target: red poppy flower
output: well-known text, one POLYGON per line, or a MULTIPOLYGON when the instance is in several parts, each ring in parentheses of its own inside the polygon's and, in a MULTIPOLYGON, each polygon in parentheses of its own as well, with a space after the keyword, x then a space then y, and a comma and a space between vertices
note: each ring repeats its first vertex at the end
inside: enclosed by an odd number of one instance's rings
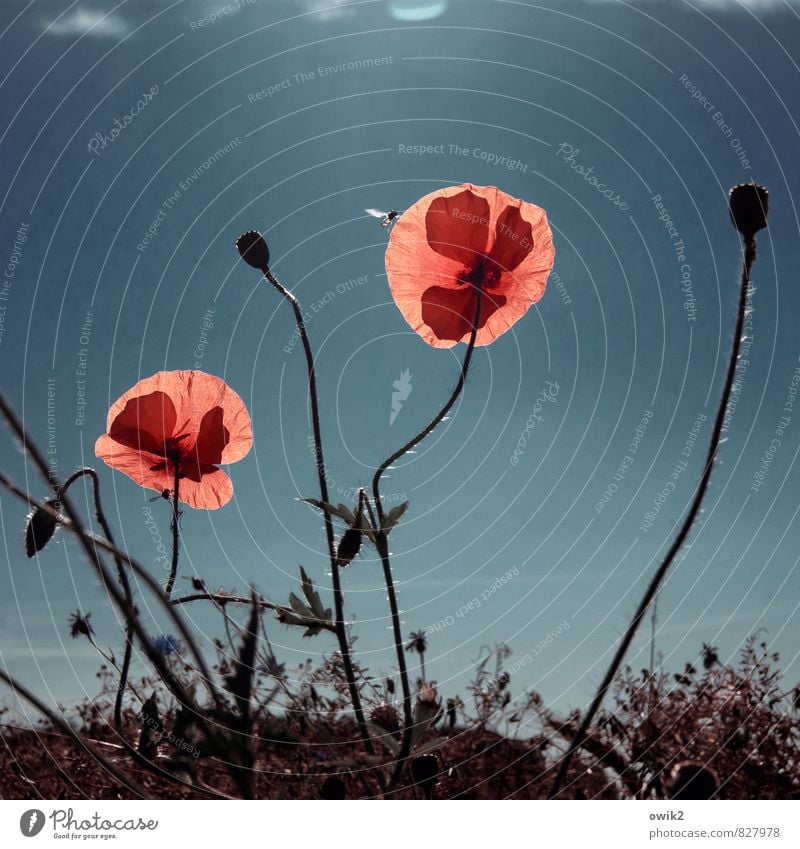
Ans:
POLYGON ((161 492, 173 490, 176 466, 179 474, 178 499, 194 508, 215 509, 227 504, 233 493, 231 479, 217 466, 241 460, 253 444, 250 417, 241 399, 223 380, 200 371, 172 371, 158 373, 141 381, 119 398, 109 410, 106 433, 96 441, 96 455, 110 466, 126 474, 141 486, 161 492))
POLYGON ((412 328, 434 347, 451 347, 459 341, 468 341, 475 315, 478 290, 483 292, 476 345, 487 345, 507 330, 542 296, 554 259, 552 237, 544 209, 516 199, 494 187, 479 187, 466 184, 440 190, 425 196, 399 217, 393 229, 386 255, 387 276, 395 302, 412 328))

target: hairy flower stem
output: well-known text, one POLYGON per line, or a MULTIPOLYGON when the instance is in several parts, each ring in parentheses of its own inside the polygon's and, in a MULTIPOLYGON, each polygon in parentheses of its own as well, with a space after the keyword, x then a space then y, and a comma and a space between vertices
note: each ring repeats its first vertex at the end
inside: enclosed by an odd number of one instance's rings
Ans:
POLYGON ((755 239, 751 236, 745 239, 739 302, 731 353, 724 385, 701 478, 683 523, 658 569, 647 588, 589 708, 586 713, 565 754, 549 795, 551 799, 557 796, 565 779, 574 754, 584 741, 591 725, 620 667, 646 611, 656 595, 669 569, 687 537, 698 514, 708 486, 725 424, 725 418, 736 374, 743 329, 749 295, 751 267, 756 255, 755 239))
MULTIPOLYGON (((337 561, 335 540, 332 521, 329 511, 323 511, 325 532, 330 559, 335 613, 335 629, 354 712, 360 734, 369 752, 374 752, 367 728, 357 684, 355 678, 350 647, 344 617, 344 600, 341 584, 340 569, 337 561)), ((321 501, 325 504, 329 504, 329 496, 323 451, 314 358, 300 306, 295 296, 278 281, 269 268, 265 268, 262 273, 266 279, 292 307, 305 355, 307 367, 312 424, 315 446, 315 465, 318 477, 321 501)))
MULTIPOLYGON (((0 413, 22 445, 28 457, 57 495, 62 494, 60 501, 64 516, 47 504, 37 501, 28 493, 20 489, 0 472, 0 483, 15 495, 31 506, 49 513, 77 536, 88 561, 111 596, 114 603, 132 627, 135 635, 162 680, 177 700, 190 711, 213 747, 219 748, 222 742, 216 727, 207 718, 197 705, 193 696, 175 675, 144 629, 135 606, 127 602, 124 593, 117 588, 99 553, 99 548, 119 555, 146 584, 169 613, 196 662, 203 682, 207 687, 218 712, 223 712, 225 708, 221 696, 214 685, 209 668, 185 622, 170 605, 156 580, 135 560, 105 540, 86 531, 80 516, 69 498, 64 494, 57 478, 41 451, 26 431, 19 418, 0 391, 0 413)), ((229 769, 233 779, 237 778, 233 770, 229 769)))
POLYGON ((377 510, 379 526, 376 530, 376 546, 381 560, 390 608, 395 649, 403 696, 404 731, 401 748, 388 789, 392 790, 397 786, 405 763, 410 753, 413 730, 413 719, 412 700, 403 646, 400 619, 388 548, 388 538, 382 527, 385 517, 380 492, 380 480, 383 475, 394 463, 428 436, 447 415, 458 399, 463 389, 471 362, 480 320, 483 295, 482 289, 478 287, 477 292, 475 313, 473 318, 470 336, 457 383, 446 403, 424 429, 384 461, 377 469, 373 477, 372 486, 373 499, 377 510))
POLYGON ((165 596, 169 599, 172 593, 176 579, 179 559, 180 543, 180 536, 179 519, 181 512, 179 508, 179 481, 180 477, 179 464, 176 460, 174 463, 174 472, 172 496, 171 500, 172 512, 171 526, 172 536, 172 556, 170 573, 165 590, 165 596))
MULTIPOLYGON (((124 737, 124 731, 122 725, 122 702, 127 683, 131 660, 133 644, 133 630, 129 621, 125 630, 125 646, 122 665, 118 672, 120 676, 115 699, 114 712, 114 722, 119 733, 124 737)), ((93 489, 93 500, 96 517, 106 538, 111 545, 115 546, 113 535, 103 509, 100 494, 99 477, 94 469, 86 467, 78 470, 65 480, 60 492, 65 493, 71 484, 84 475, 91 476, 93 489)), ((127 603, 132 606, 133 600, 130 585, 123 561, 115 552, 114 559, 119 580, 127 603)))

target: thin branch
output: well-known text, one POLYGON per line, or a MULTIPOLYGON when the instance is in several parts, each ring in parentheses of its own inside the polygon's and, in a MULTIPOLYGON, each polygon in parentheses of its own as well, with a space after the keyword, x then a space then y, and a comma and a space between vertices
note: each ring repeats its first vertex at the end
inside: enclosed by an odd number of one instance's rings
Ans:
POLYGON ((701 478, 683 523, 659 568, 651 580, 628 627, 598 690, 576 733, 564 758, 548 797, 555 798, 560 790, 575 752, 582 744, 595 717, 618 671, 635 635, 639 625, 688 535, 700 510, 710 479, 719 446, 737 368, 748 299, 751 267, 755 257, 755 241, 752 236, 745 240, 745 252, 742 269, 737 319, 726 377, 701 478))
MULTIPOLYGON (((51 515, 78 537, 88 558, 115 604, 132 627, 146 654, 160 676, 175 698, 196 717, 207 737, 215 744, 219 745, 219 737, 190 695, 173 674, 161 653, 155 647, 141 624, 137 611, 117 588, 97 553, 98 548, 120 556, 151 589, 170 615, 194 656, 206 684, 218 709, 223 711, 224 705, 214 686, 207 666, 190 632, 181 618, 165 598, 161 587, 149 573, 128 554, 118 549, 107 541, 85 530, 77 513, 67 497, 61 501, 68 517, 61 516, 58 511, 45 502, 38 502, 28 493, 18 487, 4 474, 0 472, 0 483, 27 504, 51 515)), ((0 411, 28 451, 36 466, 50 483, 53 479, 49 469, 37 447, 31 442, 14 412, 0 392, 0 411)))
POLYGON ((379 523, 375 533, 376 545, 381 561, 390 609, 394 643, 403 696, 404 731, 401 748, 389 786, 390 790, 397 786, 404 764, 410 753, 413 730, 412 700, 404 651, 398 604, 390 563, 387 534, 383 529, 384 513, 380 492, 381 477, 390 466, 424 439, 446 416, 455 403, 463 390, 474 350, 480 319, 484 291, 478 286, 475 309, 469 340, 457 383, 446 403, 424 429, 382 463, 373 475, 372 490, 379 523))
MULTIPOLYGON (((122 702, 127 683, 132 654, 133 642, 133 630, 131 624, 127 621, 125 631, 125 645, 122 666, 118 669, 119 679, 114 707, 114 721, 119 733, 124 737, 125 733, 122 722, 122 702)), ((113 545, 115 544, 111 528, 102 506, 100 491, 99 477, 94 469, 86 467, 76 471, 65 480, 61 490, 62 494, 66 492, 71 485, 82 476, 87 475, 91 477, 93 489, 93 498, 96 517, 108 541, 113 545)), ((134 600, 122 558, 115 552, 114 557, 119 581, 124 593, 127 602, 132 606, 134 600)))
MULTIPOLYGON (((211 601, 223 605, 230 603, 252 605, 254 601, 251 599, 218 593, 198 593, 190 595, 170 599, 170 604, 174 606, 196 601, 211 601)), ((255 603, 261 608, 281 612, 285 608, 258 598, 255 603)))
POLYGON ((59 728, 85 750, 90 756, 127 789, 144 799, 152 798, 144 789, 124 774, 110 761, 98 752, 83 739, 64 718, 53 711, 28 689, 2 668, 0 668, 0 680, 4 681, 17 695, 25 699, 54 725, 59 728))
POLYGON ((180 477, 179 464, 176 460, 174 463, 174 475, 172 497, 172 519, 171 523, 172 539, 172 554, 171 567, 168 582, 165 589, 165 595, 168 600, 172 593, 176 579, 179 559, 180 539, 179 518, 181 512, 179 508, 179 481, 180 477))
MULTIPOLYGON (((341 654, 351 700, 360 734, 369 752, 373 751, 354 674, 351 652, 344 619, 344 597, 342 592, 340 571, 337 559, 332 519, 328 511, 323 510, 324 524, 331 568, 335 616, 335 631, 341 654)), ((321 499, 326 505, 329 501, 329 496, 323 450, 314 357, 300 306, 294 295, 282 285, 268 267, 262 270, 264 277, 292 307, 305 355, 307 368, 312 424, 315 446, 315 465, 317 472, 321 499)))

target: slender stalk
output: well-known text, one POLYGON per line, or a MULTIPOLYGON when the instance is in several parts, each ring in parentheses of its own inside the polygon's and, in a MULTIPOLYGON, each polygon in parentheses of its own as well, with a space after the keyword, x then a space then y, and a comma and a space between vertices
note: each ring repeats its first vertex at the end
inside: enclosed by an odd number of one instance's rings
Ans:
POLYGON ((135 782, 119 770, 113 763, 98 752, 94 747, 90 746, 64 718, 52 710, 28 689, 3 669, 0 667, 0 679, 8 685, 12 691, 26 700, 53 724, 76 742, 83 749, 101 766, 123 786, 140 798, 147 799, 152 798, 142 786, 135 782))
MULTIPOLYGON (((138 612, 134 606, 127 604, 124 597, 112 582, 110 575, 96 553, 97 548, 118 556, 129 565, 138 578, 143 580, 165 608, 194 658, 201 676, 213 699, 218 714, 224 713, 225 707, 214 685, 207 665, 192 635, 184 621, 166 598, 160 585, 136 560, 104 539, 85 530, 80 523, 59 514, 55 508, 43 502, 38 502, 0 471, 0 483, 29 506, 50 514, 64 527, 78 537, 101 581, 108 589, 114 603, 132 626, 135 635, 164 683, 178 702, 194 716, 215 752, 225 751, 227 744, 216 731, 216 723, 212 724, 197 705, 192 694, 184 688, 167 664, 163 656, 155 647, 140 622, 138 612)), ((0 410, 9 422, 20 427, 19 433, 25 433, 0 392, 0 410)), ((230 764, 225 763, 235 781, 240 782, 230 764)), ((32 446, 32 452, 41 458, 39 450, 32 446)), ((127 749, 132 750, 123 736, 122 739, 127 749)))
POLYGON ((663 582, 669 569, 687 537, 700 510, 710 479, 719 446, 731 393, 735 378, 748 299, 751 267, 755 257, 755 238, 751 236, 746 238, 736 325, 726 377, 701 478, 683 523, 658 569, 649 584, 589 708, 586 713, 561 763, 560 768, 549 794, 551 799, 558 795, 575 752, 585 740, 589 729, 620 667, 625 655, 648 608, 663 582))
POLYGON ((412 699, 402 642, 401 624, 397 599, 391 568, 388 547, 388 539, 384 531, 377 531, 376 536, 376 547, 380 556, 389 604, 394 641, 403 698, 404 735, 400 753, 393 778, 390 785, 390 789, 395 786, 402 764, 409 754, 411 733, 413 726, 412 699))
MULTIPOLYGON (((124 730, 122 724, 122 702, 127 683, 132 654, 133 642, 133 630, 129 621, 125 629, 125 645, 122 665, 118 670, 120 675, 115 699, 114 712, 114 722, 119 733, 124 737, 124 730)), ((86 474, 91 477, 93 488, 93 499, 96 517, 106 538, 111 544, 115 545, 111 528, 102 506, 100 491, 99 477, 94 469, 87 467, 78 470, 66 479, 61 489, 62 493, 66 492, 71 484, 86 474)), ((114 554, 114 558, 119 581, 129 605, 133 603, 132 593, 123 561, 119 554, 114 554)))
MULTIPOLYGON (((136 760, 143 760, 137 751, 124 739, 122 744, 114 744, 94 740, 90 741, 80 734, 59 714, 52 710, 34 694, 6 671, 0 667, 0 680, 4 681, 17 695, 27 701, 52 723, 54 727, 61 729, 61 736, 71 738, 85 750, 121 784, 141 798, 151 798, 144 788, 123 772, 111 761, 105 758, 91 743, 101 746, 108 746, 126 751, 136 760)), ((230 799, 233 798, 204 785, 189 782, 151 762, 146 762, 149 769, 169 781, 217 799, 230 799)), ((29 730, 15 726, 8 726, 22 731, 29 730)), ((36 734, 57 732, 43 732, 37 729, 36 734)))
MULTIPOLYGON (((170 603, 174 606, 196 601, 211 601, 221 605, 229 603, 253 605, 253 599, 216 593, 197 593, 190 595, 171 599, 170 603)), ((254 601, 260 608, 279 611, 283 608, 279 606, 261 599, 254 601)))
MULTIPOLYGON (((0 483, 27 504, 48 513, 78 537, 87 558, 111 596, 114 603, 132 626, 148 657, 175 698, 194 713, 209 738, 215 742, 219 741, 216 733, 196 706, 193 698, 175 677, 161 654, 155 647, 141 624, 137 610, 116 587, 98 553, 99 548, 121 557, 154 593, 171 617, 193 656, 218 710, 223 711, 224 705, 213 683, 209 669, 184 621, 170 605, 157 581, 136 560, 107 541, 85 530, 79 515, 68 497, 64 495, 59 499, 67 517, 49 505, 38 501, 15 485, 6 475, 0 473, 0 483)), ((0 412, 21 443, 34 465, 58 495, 62 488, 35 442, 31 440, 14 411, 0 391, 0 412)))
MULTIPOLYGON (((39 502, 15 484, 4 474, 0 471, 0 483, 13 494, 30 506, 50 514, 65 528, 77 536, 86 552, 89 546, 96 554, 96 549, 101 549, 118 556, 140 577, 166 606, 181 636, 185 640, 199 667, 202 675, 213 695, 209 670, 184 622, 163 597, 163 591, 155 579, 134 559, 104 539, 85 530, 80 523, 76 523, 70 518, 62 516, 55 508, 43 502, 39 502)), ((136 621, 135 634, 143 644, 146 652, 157 668, 160 675, 165 670, 165 682, 179 701, 183 701, 186 694, 178 682, 165 666, 156 659, 161 659, 161 653, 154 648, 146 633, 138 622, 138 614, 134 607, 128 605, 111 580, 108 572, 99 557, 92 556, 91 561, 104 585, 108 587, 113 600, 125 617, 136 621)), ((3 398, 0 394, 0 408, 3 408, 3 398)), ((186 704, 191 708, 193 703, 190 699, 186 704)))
MULTIPOLYGON (((329 511, 323 511, 325 532, 331 567, 335 616, 335 631, 339 646, 354 712, 360 734, 369 752, 373 751, 354 674, 351 652, 344 617, 344 600, 332 521, 329 511)), ((268 267, 262 270, 263 276, 291 306, 304 350, 307 368, 312 424, 315 447, 315 464, 318 477, 321 501, 327 505, 329 496, 323 450, 314 357, 300 306, 294 295, 282 285, 268 267)))
POLYGON ((383 520, 383 512, 379 492, 380 480, 386 470, 405 454, 425 439, 448 414, 462 392, 466 379, 474 350, 476 337, 480 318, 483 295, 482 289, 478 289, 478 295, 476 299, 476 308, 469 341, 461 369, 458 381, 449 399, 427 426, 408 442, 396 451, 378 467, 373 477, 372 486, 373 495, 381 521, 383 520))
POLYGON ((180 473, 177 459, 174 463, 174 473, 172 497, 171 501, 172 511, 171 532, 172 530, 172 554, 171 567, 168 582, 165 589, 165 596, 169 599, 172 593, 177 575, 180 545, 180 536, 179 519, 181 512, 179 508, 179 485, 180 473))
POLYGON ((379 522, 375 535, 377 548, 381 561, 390 609, 394 642, 403 698, 404 731, 401 748, 389 786, 390 791, 397 786, 404 765, 410 753, 413 728, 412 700, 403 645, 399 612, 395 588, 391 569, 387 533, 382 529, 385 516, 380 493, 380 481, 385 471, 432 432, 454 406, 463 389, 472 358, 480 320, 483 296, 483 290, 477 286, 476 305, 469 340, 457 383, 446 403, 423 430, 390 456, 377 468, 372 481, 372 491, 379 522))

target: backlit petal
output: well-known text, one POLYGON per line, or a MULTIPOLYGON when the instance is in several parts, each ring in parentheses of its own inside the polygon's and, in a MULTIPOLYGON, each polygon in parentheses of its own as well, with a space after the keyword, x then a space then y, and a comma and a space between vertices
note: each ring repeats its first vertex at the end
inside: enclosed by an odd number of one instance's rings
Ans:
MULTIPOLYGON (((471 204, 470 195, 489 204, 490 262, 485 264, 487 272, 505 271, 498 277, 492 273, 486 274, 484 295, 491 302, 476 338, 476 345, 486 345, 511 328, 542 295, 554 260, 552 236, 544 210, 535 205, 518 200, 494 187, 479 187, 467 184, 440 190, 425 196, 400 216, 392 231, 386 255, 387 278, 395 302, 409 325, 433 347, 450 347, 458 341, 468 342, 473 303, 468 296, 461 296, 462 320, 444 317, 446 295, 431 289, 463 290, 464 269, 471 264, 462 260, 473 252, 474 242, 467 247, 459 226, 454 227, 454 235, 437 233, 436 244, 448 243, 460 246, 447 257, 430 245, 426 224, 426 216, 432 204, 437 203, 445 210, 467 208, 462 200, 455 202, 453 198, 463 196, 471 204), (453 338, 460 328, 465 330, 459 339, 453 338), (532 247, 528 247, 524 239, 530 239, 532 247), (434 322, 437 327, 432 327, 425 318, 434 322)), ((446 214, 440 216, 442 221, 454 219, 446 214)))
MULTIPOLYGON (((453 344, 470 335, 475 314, 477 291, 469 285, 457 290, 441 287, 431 287, 422 294, 422 318, 438 343, 447 342, 453 344)), ((484 293, 479 322, 479 328, 483 327, 498 308, 506 302, 504 297, 484 293)))
POLYGON ((503 271, 512 271, 517 268, 534 247, 532 236, 532 225, 523 219, 518 208, 514 206, 507 206, 497 219, 494 241, 489 256, 503 271))
POLYGON ((224 409, 220 406, 215 406, 204 415, 201 421, 194 452, 200 464, 216 465, 222 462, 222 457, 224 450, 230 441, 230 435, 223 423, 224 417, 224 409))
POLYGON ((489 232, 490 210, 488 202, 468 188, 454 195, 442 195, 435 197, 429 205, 425 214, 425 227, 428 244, 436 253, 467 266, 474 263, 478 257, 487 250, 489 232))
POLYGON ((174 404, 168 395, 161 391, 157 391, 129 399, 122 410, 116 417, 109 428, 109 436, 124 446, 154 453, 163 456, 166 442, 173 435, 176 424, 176 412, 174 404))
POLYGON ((181 479, 179 483, 179 500, 193 508, 210 510, 217 509, 225 505, 231 498, 233 494, 233 488, 231 480, 223 470, 215 467, 204 467, 198 481, 194 479, 195 475, 181 479))
POLYGON ((125 473, 142 486, 159 491, 174 488, 173 467, 166 460, 167 448, 180 450, 179 499, 191 506, 215 509, 228 501, 232 494, 232 485, 227 475, 217 468, 217 464, 234 462, 246 455, 253 443, 250 417, 240 397, 221 379, 199 371, 172 371, 158 373, 139 382, 112 405, 108 417, 108 432, 97 441, 95 453, 109 465, 125 473))
POLYGON ((160 492, 173 487, 173 476, 162 456, 126 446, 104 434, 96 440, 95 450, 96 456, 109 466, 125 474, 142 487, 160 492))

